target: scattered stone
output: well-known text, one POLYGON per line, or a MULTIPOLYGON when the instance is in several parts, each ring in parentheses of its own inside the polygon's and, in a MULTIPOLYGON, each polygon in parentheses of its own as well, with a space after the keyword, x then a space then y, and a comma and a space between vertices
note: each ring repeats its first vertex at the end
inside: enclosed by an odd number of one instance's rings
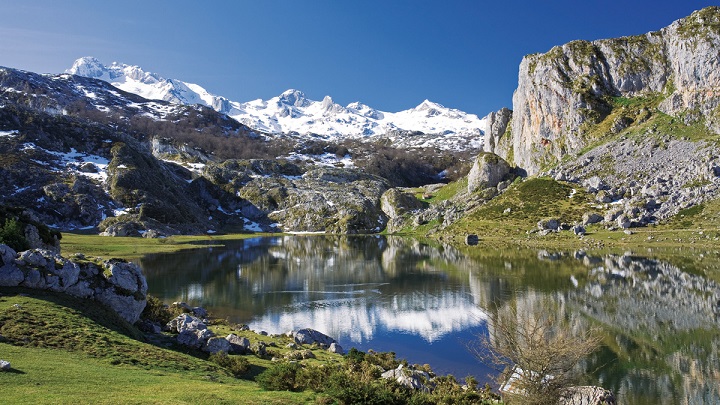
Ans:
POLYGON ((424 382, 429 381, 430 377, 428 373, 424 371, 408 369, 404 369, 404 366, 401 364, 395 369, 387 371, 381 374, 381 377, 387 379, 392 379, 401 385, 411 389, 425 391, 430 389, 431 387, 426 386, 424 382))
POLYGON ((572 229, 573 233, 578 236, 582 236, 586 234, 586 229, 581 225, 576 225, 572 227, 572 229))
POLYGON ((221 352, 226 353, 230 352, 232 349, 231 343, 225 338, 217 337, 212 337, 207 340, 206 345, 201 349, 204 351, 212 354, 221 352))
POLYGON ((248 339, 243 337, 240 337, 234 334, 230 334, 224 338, 230 343, 230 347, 229 352, 233 354, 244 354, 248 352, 250 348, 250 343, 248 339))
POLYGON ((210 330, 206 329, 201 330, 197 329, 195 330, 184 330, 178 334, 177 338, 177 342, 180 344, 198 349, 204 347, 209 339, 213 337, 214 335, 210 330))
POLYGON ((295 350, 288 353, 283 357, 287 360, 295 360, 295 361, 299 360, 312 359, 317 358, 311 350, 304 349, 306 350, 295 350))
POLYGON ((593 212, 589 213, 587 213, 583 214, 582 224, 585 225, 593 224, 601 222, 603 220, 603 216, 593 212))
POLYGON ((328 349, 329 352, 343 355, 345 353, 343 348, 337 343, 331 343, 328 349))
POLYGON ((538 221, 537 226, 539 231, 543 231, 547 230, 548 231, 557 232, 560 228, 560 221, 554 218, 549 218, 551 219, 546 219, 538 221))
POLYGON ((207 318, 208 316, 208 311, 201 307, 193 307, 191 310, 191 311, 196 317, 203 318, 207 318))

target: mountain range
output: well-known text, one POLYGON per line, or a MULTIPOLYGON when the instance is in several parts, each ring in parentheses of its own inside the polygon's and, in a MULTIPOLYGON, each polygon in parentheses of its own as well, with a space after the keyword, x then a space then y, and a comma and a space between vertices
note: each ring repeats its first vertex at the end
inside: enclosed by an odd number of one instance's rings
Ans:
POLYGON ((122 90, 153 100, 164 100, 172 103, 190 105, 198 104, 209 107, 234 119, 261 133, 277 136, 282 135, 298 136, 311 135, 329 140, 348 138, 369 139, 380 136, 392 138, 399 146, 435 146, 445 149, 482 147, 482 137, 488 130, 488 119, 454 109, 426 100, 413 108, 398 112, 387 112, 378 110, 359 102, 354 102, 345 106, 335 103, 329 95, 321 101, 309 100, 302 91, 291 89, 267 100, 258 99, 246 102, 233 101, 221 96, 212 94, 199 85, 166 78, 138 67, 115 62, 106 66, 94 57, 81 57, 65 73, 103 80, 122 90), (419 136, 412 142, 407 141, 408 136, 419 136))

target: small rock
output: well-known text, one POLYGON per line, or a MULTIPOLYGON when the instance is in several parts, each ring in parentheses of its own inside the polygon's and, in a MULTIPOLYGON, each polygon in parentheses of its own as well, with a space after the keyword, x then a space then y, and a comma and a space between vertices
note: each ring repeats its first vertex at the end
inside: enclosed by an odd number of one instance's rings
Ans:
POLYGON ((335 343, 331 343, 328 349, 329 352, 339 354, 344 354, 344 350, 339 344, 335 343))
POLYGON ((5 360, 0 360, 0 371, 7 371, 11 370, 11 363, 5 360))
POLYGON ((572 227, 572 230, 575 235, 581 236, 585 235, 586 231, 586 229, 581 225, 576 225, 572 227))

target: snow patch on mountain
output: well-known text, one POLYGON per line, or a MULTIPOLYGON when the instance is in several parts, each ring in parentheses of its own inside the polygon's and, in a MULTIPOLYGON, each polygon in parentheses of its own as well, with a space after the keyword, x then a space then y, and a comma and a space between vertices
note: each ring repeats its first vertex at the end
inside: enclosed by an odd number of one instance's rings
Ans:
POLYGON ((377 136, 388 137, 400 146, 409 147, 439 147, 446 149, 480 148, 489 124, 487 119, 426 100, 416 107, 398 112, 388 112, 380 111, 359 102, 354 102, 344 106, 335 103, 329 95, 321 101, 309 100, 302 91, 291 89, 268 100, 259 99, 246 102, 231 101, 226 98, 212 94, 199 85, 162 77, 154 73, 146 72, 139 67, 113 62, 109 67, 92 57, 83 57, 76 61, 66 73, 104 80, 125 91, 136 94, 148 99, 156 99, 186 105, 200 104, 214 109, 231 117, 253 129, 264 133, 297 136, 311 135, 328 140, 337 140, 345 138, 358 138, 363 139, 377 136))

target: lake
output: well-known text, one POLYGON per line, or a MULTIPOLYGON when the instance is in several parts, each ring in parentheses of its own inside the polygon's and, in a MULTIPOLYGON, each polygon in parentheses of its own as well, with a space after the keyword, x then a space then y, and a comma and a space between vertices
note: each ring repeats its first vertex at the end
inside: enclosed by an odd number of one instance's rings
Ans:
MULTIPOLYGON (((460 378, 470 375, 485 383, 496 371, 472 354, 480 336, 488 335, 488 314, 506 306, 521 312, 551 303, 550 310, 577 328, 594 327, 602 330, 603 346, 581 365, 589 375, 586 383, 613 389, 621 403, 646 404, 720 404, 720 291, 717 267, 680 266, 629 252, 596 254, 522 249, 484 252, 480 246, 470 258, 451 246, 422 243, 410 238, 375 236, 310 236, 265 237, 223 242, 224 246, 148 256, 139 261, 147 277, 150 293, 166 302, 181 301, 205 307, 218 317, 273 334, 310 327, 336 338, 346 350, 352 347, 362 350, 391 351, 413 363, 429 363, 438 374, 452 374, 460 378)), ((718 252, 692 253, 714 255, 718 252)))

